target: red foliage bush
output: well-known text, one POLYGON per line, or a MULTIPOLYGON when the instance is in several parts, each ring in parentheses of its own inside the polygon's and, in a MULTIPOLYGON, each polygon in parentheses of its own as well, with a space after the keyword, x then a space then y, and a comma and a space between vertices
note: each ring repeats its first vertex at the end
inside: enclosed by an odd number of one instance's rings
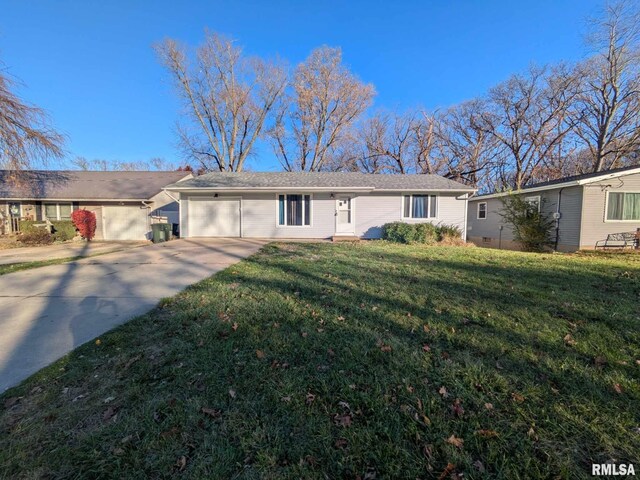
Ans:
POLYGON ((94 238, 96 229, 96 218, 95 213, 90 211, 84 210, 76 210, 72 212, 71 217, 73 223, 78 230, 81 236, 88 241, 94 238))

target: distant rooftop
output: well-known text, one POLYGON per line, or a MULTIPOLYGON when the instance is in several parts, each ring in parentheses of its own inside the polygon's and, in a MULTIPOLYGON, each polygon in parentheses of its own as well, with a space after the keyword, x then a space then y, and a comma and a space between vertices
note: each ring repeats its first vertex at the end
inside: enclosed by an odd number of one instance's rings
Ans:
POLYGON ((31 199, 100 200, 146 200, 161 192, 166 185, 177 182, 191 174, 189 172, 179 171, 60 171, 32 170, 24 171, 0 170, 0 198, 7 199, 31 199))
POLYGON ((474 188, 457 182, 438 175, 420 174, 374 174, 342 172, 217 172, 202 175, 167 187, 167 189, 245 190, 260 189, 264 190, 273 189, 303 189, 326 190, 337 189, 346 190, 350 188, 361 189, 396 191, 441 191, 445 190, 474 192, 474 188))

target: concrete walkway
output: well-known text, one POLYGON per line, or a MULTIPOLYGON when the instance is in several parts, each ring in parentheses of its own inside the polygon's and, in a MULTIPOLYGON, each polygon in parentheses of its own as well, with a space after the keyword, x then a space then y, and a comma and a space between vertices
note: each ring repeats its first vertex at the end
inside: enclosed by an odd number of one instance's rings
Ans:
POLYGON ((30 375, 82 344, 138 315, 145 313, 156 305, 161 298, 172 296, 186 287, 219 271, 258 251, 268 241, 240 239, 183 239, 84 259, 64 264, 32 269, 0 276, 0 393, 19 383, 30 375))
POLYGON ((150 244, 147 242, 124 241, 94 241, 90 242, 71 242, 46 246, 26 247, 0 249, 0 265, 49 260, 82 256, 89 256, 104 253, 123 250, 150 244))

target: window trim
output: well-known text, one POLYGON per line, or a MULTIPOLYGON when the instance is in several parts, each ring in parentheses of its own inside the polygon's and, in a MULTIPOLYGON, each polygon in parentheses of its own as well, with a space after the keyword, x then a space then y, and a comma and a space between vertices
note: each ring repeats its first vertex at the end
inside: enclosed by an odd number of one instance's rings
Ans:
POLYGON ((539 195, 536 196, 526 196, 524 197, 524 201, 528 203, 531 203, 531 200, 535 200, 537 203, 537 210, 539 214, 541 211, 541 196, 539 195))
POLYGON ((400 197, 401 197, 401 220, 409 220, 422 221, 435 219, 439 219, 439 199, 440 195, 437 193, 402 193, 400 197), (414 217, 412 216, 406 217, 404 211, 404 207, 405 197, 410 196, 410 215, 414 214, 413 213, 413 195, 420 196, 424 196, 428 197, 427 213, 430 213, 431 209, 431 196, 436 198, 435 212, 435 216, 419 217, 414 217))
POLYGON ((477 211, 477 219, 480 220, 486 220, 488 215, 488 203, 486 202, 478 202, 477 211), (484 217, 481 217, 480 214, 480 207, 481 205, 485 205, 484 213, 484 217))
POLYGON ((73 202, 43 202, 42 205, 42 212, 41 212, 43 220, 64 221, 71 221, 71 215, 73 212, 73 202), (67 219, 63 220, 60 214, 60 205, 70 205, 70 216, 68 220, 67 219), (56 218, 50 218, 46 216, 46 205, 56 205, 56 218))
POLYGON ((313 208, 314 198, 312 193, 300 192, 279 192, 275 194, 275 218, 276 228, 309 228, 313 227, 313 208), (304 196, 308 195, 310 204, 309 205, 309 225, 304 225, 305 217, 305 210, 304 205, 302 210, 303 218, 303 225, 286 225, 288 224, 281 225, 279 222, 279 196, 284 194, 285 198, 285 221, 286 223, 287 214, 286 207, 287 203, 286 199, 288 195, 299 195, 303 196, 303 203, 304 201, 304 196))
POLYGON ((608 217, 609 193, 635 194, 640 194, 640 191, 625 190, 623 191, 618 190, 614 191, 607 190, 605 198, 604 219, 604 223, 639 223, 640 219, 632 220, 609 220, 608 217))

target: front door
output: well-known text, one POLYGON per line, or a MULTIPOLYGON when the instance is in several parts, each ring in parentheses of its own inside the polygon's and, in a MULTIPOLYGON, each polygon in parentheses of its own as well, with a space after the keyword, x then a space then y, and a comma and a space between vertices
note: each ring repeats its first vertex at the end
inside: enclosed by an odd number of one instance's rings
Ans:
POLYGON ((336 197, 336 235, 355 235, 354 218, 354 211, 353 207, 354 201, 353 197, 349 195, 341 195, 336 197))

